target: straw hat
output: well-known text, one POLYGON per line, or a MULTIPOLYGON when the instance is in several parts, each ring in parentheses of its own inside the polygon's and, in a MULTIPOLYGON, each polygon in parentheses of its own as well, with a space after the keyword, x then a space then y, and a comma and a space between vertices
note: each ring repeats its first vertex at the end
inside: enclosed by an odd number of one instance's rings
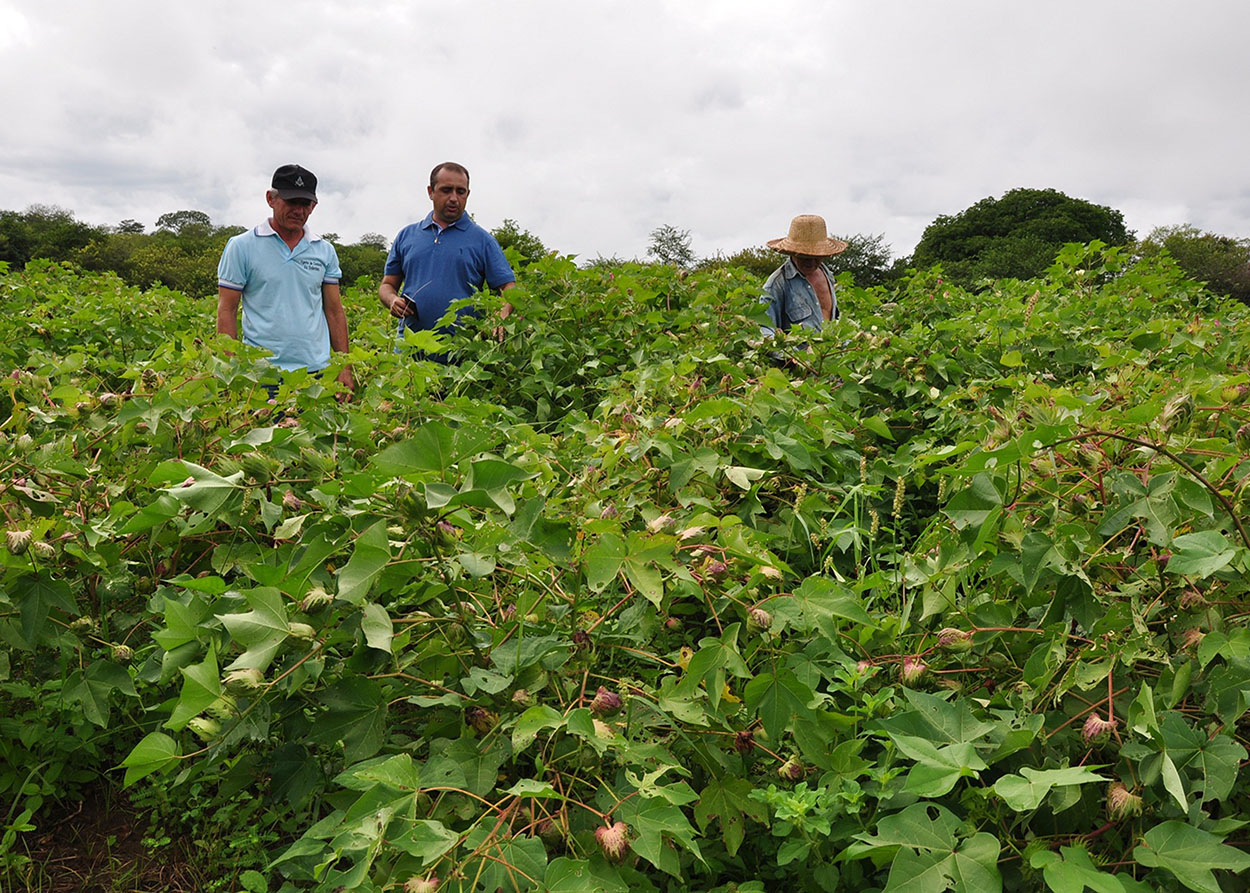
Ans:
POLYGON ((768 247, 787 254, 820 257, 829 257, 843 252, 848 246, 846 242, 828 237, 824 219, 816 215, 799 215, 792 220, 787 237, 766 242, 768 247))

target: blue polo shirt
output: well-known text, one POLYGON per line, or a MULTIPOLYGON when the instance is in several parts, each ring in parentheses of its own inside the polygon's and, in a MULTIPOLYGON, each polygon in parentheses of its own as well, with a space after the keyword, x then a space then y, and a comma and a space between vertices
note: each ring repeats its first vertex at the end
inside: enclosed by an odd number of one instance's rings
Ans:
POLYGON ((399 331, 433 329, 453 302, 470 296, 481 290, 484 284, 495 290, 515 280, 515 276, 500 247, 492 235, 464 214, 454 223, 440 230, 431 211, 421 222, 408 225, 399 232, 390 248, 384 274, 402 276, 401 294, 416 305, 417 315, 400 320, 399 331))
POLYGON ((316 372, 330 363, 330 337, 322 299, 322 285, 337 284, 342 274, 334 246, 306 228, 302 240, 292 250, 266 221, 247 232, 231 237, 224 250, 218 268, 219 286, 242 292, 242 342, 273 352, 272 364, 284 369, 307 368, 316 372))

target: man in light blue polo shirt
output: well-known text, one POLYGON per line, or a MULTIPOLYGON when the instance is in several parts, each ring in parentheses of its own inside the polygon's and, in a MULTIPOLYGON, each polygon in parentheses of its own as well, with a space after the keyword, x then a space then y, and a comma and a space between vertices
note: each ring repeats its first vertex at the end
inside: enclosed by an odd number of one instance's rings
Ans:
MULTIPOLYGON (((471 296, 485 286, 500 292, 515 286, 515 276, 496 240, 465 213, 469 189, 469 173, 461 164, 445 162, 432 169, 428 191, 434 209, 420 222, 408 225, 399 232, 390 249, 379 291, 380 301, 399 322, 400 336, 406 330, 434 329, 453 302, 471 296)), ((501 319, 509 316, 513 308, 506 302, 501 309, 501 319)), ((465 307, 460 314, 473 312, 465 307)))
MULTIPOLYGON (((263 224, 228 240, 218 267, 219 286, 217 332, 239 338, 239 309, 242 304, 242 342, 271 351, 273 364, 286 371, 303 367, 315 372, 329 365, 331 351, 348 351, 348 330, 339 287, 341 271, 334 246, 307 228, 306 222, 316 205, 316 177, 302 166, 290 164, 277 168, 265 197, 273 213, 263 224)), ((350 367, 344 367, 337 379, 347 390, 338 396, 347 400, 354 385, 350 367)))

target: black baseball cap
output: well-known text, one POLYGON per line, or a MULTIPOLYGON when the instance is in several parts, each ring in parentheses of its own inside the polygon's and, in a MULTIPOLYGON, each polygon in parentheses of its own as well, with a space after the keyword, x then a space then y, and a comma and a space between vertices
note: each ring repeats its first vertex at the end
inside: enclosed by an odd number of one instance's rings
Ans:
POLYGON ((287 164, 278 168, 273 175, 272 187, 282 199, 306 199, 316 202, 317 198, 315 193, 317 182, 316 176, 302 166, 294 164, 287 164))

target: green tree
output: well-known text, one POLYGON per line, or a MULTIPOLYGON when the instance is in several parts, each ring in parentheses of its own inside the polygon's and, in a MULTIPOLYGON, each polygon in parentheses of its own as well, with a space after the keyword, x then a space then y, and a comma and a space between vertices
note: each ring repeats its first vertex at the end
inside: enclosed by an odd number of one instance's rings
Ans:
POLYGON ((696 263, 696 257, 691 246, 691 233, 687 230, 682 230, 668 224, 656 228, 650 234, 651 240, 646 252, 647 256, 653 258, 659 263, 684 268, 690 268, 696 263))
POLYGON ((161 215, 156 222, 156 230, 161 231, 168 231, 180 236, 195 234, 211 229, 212 225, 210 217, 207 213, 196 210, 180 210, 161 215))
POLYGON ((144 287, 160 284, 196 297, 214 294, 216 290, 216 268, 225 243, 232 236, 245 230, 240 227, 206 227, 200 220, 179 225, 179 233, 170 228, 160 229, 150 235, 136 232, 98 233, 89 244, 75 251, 70 259, 89 271, 114 271, 128 284, 144 287))
POLYGON ((1041 275, 1052 263, 1063 244, 1098 241, 1114 246, 1129 244, 1133 235, 1125 228, 1122 212, 1074 198, 1052 189, 1014 189, 997 199, 989 196, 956 215, 940 215, 925 230, 912 258, 914 266, 926 267, 941 263, 951 282, 968 285, 985 278, 1031 278, 1041 275))
POLYGON ((765 278, 783 262, 784 256, 765 246, 740 249, 729 256, 718 253, 714 256, 700 261, 697 268, 701 270, 723 269, 733 267, 744 269, 761 279, 765 278))
POLYGON ((375 233, 366 233, 356 244, 335 247, 343 274, 342 279, 343 285, 356 285, 363 277, 373 289, 380 283, 387 256, 386 239, 375 233))
POLYGON ((846 242, 848 247, 843 252, 828 259, 825 264, 835 275, 844 272, 851 273, 855 285, 861 287, 869 287, 886 283, 895 277, 892 273, 890 248, 885 242, 884 234, 868 235, 857 234, 840 238, 846 242))
POLYGON ((491 231, 492 235, 505 251, 510 248, 514 249, 521 257, 521 266, 527 266, 549 253, 540 239, 529 231, 521 227, 516 220, 506 217, 502 224, 491 231))
POLYGON ((132 234, 142 234, 145 229, 145 225, 131 218, 125 218, 117 226, 115 231, 119 233, 132 234))
POLYGON ((1238 239, 1200 231, 1190 224, 1157 227, 1139 245, 1144 257, 1167 252, 1190 278, 1206 283, 1212 291, 1234 298, 1244 303, 1250 303, 1250 239, 1238 239))
POLYGON ((19 267, 36 258, 45 258, 58 261, 70 260, 75 251, 85 246, 94 238, 103 234, 104 230, 76 220, 70 210, 54 206, 36 204, 29 206, 24 212, 0 211, 0 260, 19 267))

